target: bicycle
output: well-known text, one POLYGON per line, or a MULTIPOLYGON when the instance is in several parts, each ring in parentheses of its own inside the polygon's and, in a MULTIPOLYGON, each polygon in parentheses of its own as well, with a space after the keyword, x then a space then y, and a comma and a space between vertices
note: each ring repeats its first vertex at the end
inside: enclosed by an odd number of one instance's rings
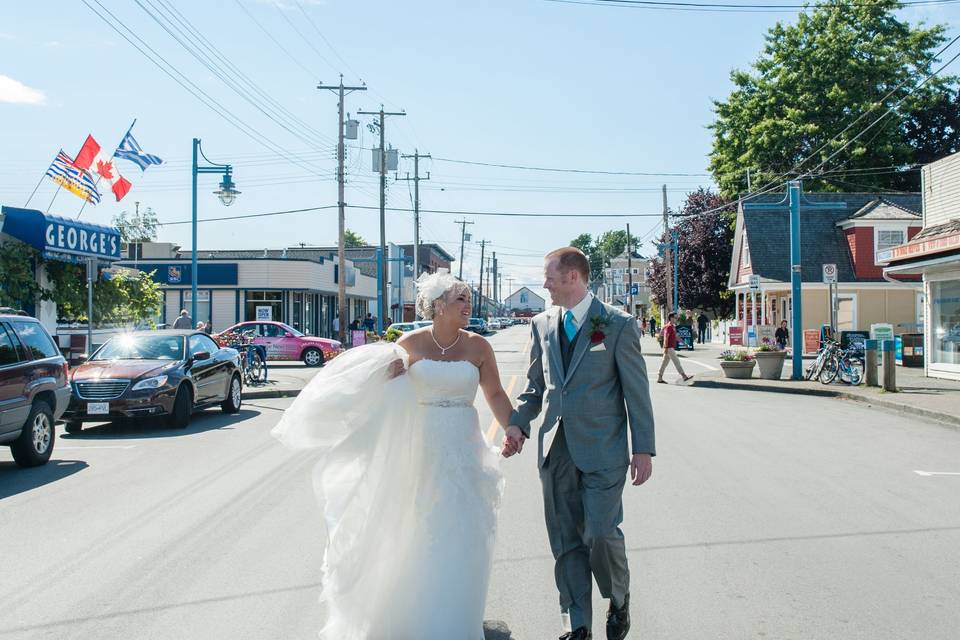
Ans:
POLYGON ((841 381, 854 386, 860 385, 862 378, 862 364, 859 359, 852 355, 851 351, 835 347, 831 352, 830 357, 826 360, 822 369, 819 374, 819 381, 824 384, 831 384, 838 376, 841 381))
POLYGON ((248 331, 240 334, 231 334, 222 336, 223 341, 231 348, 235 349, 241 354, 240 361, 241 374, 245 384, 252 385, 266 382, 266 362, 260 346, 254 344, 254 337, 252 332, 248 331))
POLYGON ((826 362, 835 349, 839 348, 838 344, 828 339, 821 342, 821 346, 813 363, 808 366, 805 371, 805 380, 811 381, 817 379, 821 373, 826 362))

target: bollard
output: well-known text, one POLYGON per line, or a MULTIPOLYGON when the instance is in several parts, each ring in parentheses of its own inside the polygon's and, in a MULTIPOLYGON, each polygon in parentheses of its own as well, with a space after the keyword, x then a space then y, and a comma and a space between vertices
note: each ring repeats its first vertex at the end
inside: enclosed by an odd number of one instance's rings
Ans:
POLYGON ((881 343, 883 372, 883 387, 884 391, 893 392, 897 390, 896 385, 895 352, 895 340, 883 340, 881 343))
POLYGON ((868 338, 865 342, 865 361, 864 359, 866 385, 870 387, 879 387, 877 366, 878 368, 877 356, 878 340, 868 338))

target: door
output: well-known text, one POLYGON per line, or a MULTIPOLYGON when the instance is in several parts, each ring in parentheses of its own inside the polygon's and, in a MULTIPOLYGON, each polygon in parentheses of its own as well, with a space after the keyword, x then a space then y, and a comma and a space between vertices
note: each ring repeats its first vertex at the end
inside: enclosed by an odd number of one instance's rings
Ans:
POLYGON ((837 299, 837 332, 857 330, 856 303, 856 294, 838 294, 837 299))
POLYGON ((196 403, 202 403, 209 402, 220 395, 222 386, 226 384, 222 379, 222 375, 213 356, 217 350, 204 342, 204 339, 212 343, 210 339, 202 335, 191 335, 188 340, 188 355, 191 357, 200 352, 206 351, 210 354, 210 358, 195 361, 191 365, 191 373, 196 391, 196 403))
POLYGON ((271 323, 259 323, 258 338, 254 343, 261 344, 266 348, 268 360, 285 360, 289 359, 286 352, 289 347, 285 343, 284 335, 286 333, 279 325, 271 323))
POLYGON ((9 328, 0 322, 0 436, 11 432, 20 431, 27 416, 29 409, 25 393, 27 381, 26 373, 30 363, 20 360, 16 339, 9 328))

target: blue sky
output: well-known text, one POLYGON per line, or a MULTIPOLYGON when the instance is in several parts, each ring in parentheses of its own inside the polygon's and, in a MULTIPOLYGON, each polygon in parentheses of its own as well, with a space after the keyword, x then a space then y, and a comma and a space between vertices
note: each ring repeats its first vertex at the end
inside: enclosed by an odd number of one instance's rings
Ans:
MULTIPOLYGON (((85 207, 81 219, 102 223, 138 202, 155 210, 164 223, 190 218, 190 139, 200 137, 211 161, 232 163, 241 197, 227 210, 209 193, 217 187, 214 175, 201 177, 200 218, 336 204, 335 162, 336 102, 333 94, 315 89, 318 80, 335 84, 341 71, 349 84, 364 81, 370 90, 348 96, 347 110, 406 109, 407 116, 388 119, 387 142, 409 154, 416 148, 437 158, 507 164, 620 171, 705 174, 710 142, 711 100, 728 95, 730 69, 748 67, 762 47, 764 32, 778 20, 794 20, 792 13, 707 13, 623 9, 529 0, 383 2, 295 0, 139 0, 159 16, 170 4, 263 93, 312 129, 287 120, 295 135, 268 118, 204 67, 133 2, 100 0, 133 34, 270 143, 269 148, 244 134, 161 72, 81 2, 0 3, 0 129, 6 154, 0 160, 0 203, 22 207, 59 148, 75 155, 88 132, 110 151, 135 117, 134 133, 144 149, 168 161, 143 173, 128 163, 118 165, 134 189, 120 204, 107 192, 101 205, 85 207), (299 154, 299 165, 283 155, 299 154)), ((420 186, 423 209, 557 213, 659 213, 661 183, 667 183, 671 207, 708 178, 703 175, 663 177, 566 174, 492 168, 435 160, 421 164, 432 176, 420 186)), ((624 227, 624 219, 534 219, 469 216, 473 238, 490 240, 514 286, 539 281, 541 255, 579 235, 624 227)), ((336 210, 327 210, 252 220, 201 223, 199 248, 267 248, 336 242, 336 210)), ((370 169, 374 135, 365 129, 349 151, 348 204, 377 206, 377 176, 370 169)), ((423 214, 422 239, 459 252, 459 215, 423 214)), ((378 212, 353 208, 346 224, 372 243, 378 241, 378 212)), ((907 19, 954 24, 959 10, 950 6, 905 9, 907 19)), ((413 236, 412 214, 388 211, 388 241, 409 242, 413 236)), ((190 247, 189 224, 163 227, 159 239, 190 247)), ((76 217, 81 202, 61 191, 49 212, 76 217)), ((390 181, 389 205, 410 207, 408 184, 390 181)), ((56 188, 44 180, 30 206, 46 210, 56 188)), ((476 279, 480 248, 472 243, 466 253, 464 277, 476 279)), ((656 216, 631 219, 632 232, 642 237, 655 231, 656 216)))

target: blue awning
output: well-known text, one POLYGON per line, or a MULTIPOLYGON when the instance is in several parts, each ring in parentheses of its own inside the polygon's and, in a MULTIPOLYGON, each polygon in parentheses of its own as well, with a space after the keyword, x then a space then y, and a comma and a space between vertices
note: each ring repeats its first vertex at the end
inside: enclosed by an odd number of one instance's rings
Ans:
POLYGON ((79 263, 88 258, 95 258, 101 262, 112 262, 121 259, 120 251, 121 237, 118 229, 45 214, 37 210, 3 206, 0 210, 4 216, 2 232, 32 246, 42 252, 45 258, 69 262, 79 263))

